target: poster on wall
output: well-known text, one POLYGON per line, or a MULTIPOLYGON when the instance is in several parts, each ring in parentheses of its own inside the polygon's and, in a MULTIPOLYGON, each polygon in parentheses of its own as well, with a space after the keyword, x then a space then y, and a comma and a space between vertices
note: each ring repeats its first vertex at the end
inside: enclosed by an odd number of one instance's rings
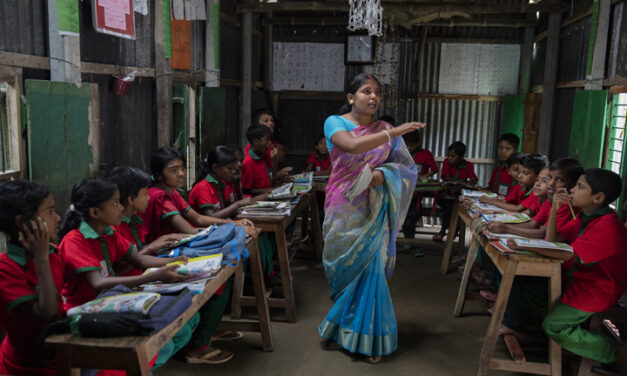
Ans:
POLYGON ((285 42, 273 42, 273 90, 277 91, 286 90, 319 91, 343 91, 345 70, 344 57, 344 44, 332 43, 307 43, 285 42))
POLYGON ((516 94, 518 89, 518 83, 520 52, 520 45, 514 44, 479 44, 457 43, 443 43, 441 49, 439 84, 439 93, 446 94, 466 94, 499 96, 509 94, 516 94))
POLYGON ((94 29, 98 32, 112 35, 128 39, 135 39, 135 33, 133 0, 92 0, 92 16, 94 29))

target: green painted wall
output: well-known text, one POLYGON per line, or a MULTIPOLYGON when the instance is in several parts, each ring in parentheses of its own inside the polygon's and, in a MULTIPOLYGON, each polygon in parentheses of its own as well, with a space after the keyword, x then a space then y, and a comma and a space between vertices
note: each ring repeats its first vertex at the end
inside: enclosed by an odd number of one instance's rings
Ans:
POLYGON ((505 95, 503 107, 503 121, 501 134, 508 133, 512 133, 518 136, 520 139, 519 151, 522 144, 522 133, 524 122, 524 109, 525 95, 505 95))
MULTIPOLYGON (((83 85, 79 87, 70 83, 30 80, 26 80, 25 88, 28 112, 28 147, 29 175, 31 180, 47 185, 55 197, 58 213, 63 214, 69 205, 71 190, 74 184, 81 179, 89 176, 89 167, 93 160, 92 148, 88 143, 90 127, 89 121, 90 91, 89 85, 83 85)), ((115 152, 114 148, 108 152, 115 152)))
POLYGON ((584 168, 603 167, 603 151, 605 136, 608 91, 604 90, 577 90, 574 100, 569 148, 569 156, 578 159, 584 168))

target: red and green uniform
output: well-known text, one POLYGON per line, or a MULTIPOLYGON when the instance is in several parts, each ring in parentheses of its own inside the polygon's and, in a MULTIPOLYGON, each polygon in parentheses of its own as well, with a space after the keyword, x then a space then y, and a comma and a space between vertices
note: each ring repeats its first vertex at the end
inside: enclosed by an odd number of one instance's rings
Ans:
POLYGON ((212 175, 208 174, 205 178, 194 185, 189 195, 189 204, 192 208, 201 213, 208 209, 212 209, 218 211, 223 209, 229 206, 236 201, 234 191, 230 184, 221 179, 215 179, 212 175))
POLYGON ((143 221, 142 228, 142 232, 144 235, 145 243, 149 243, 161 236, 176 232, 170 221, 170 217, 177 215, 183 216, 189 211, 190 207, 187 203, 175 189, 171 195, 160 188, 152 187, 147 191, 150 198, 147 210, 139 215, 143 221))
POLYGON ((446 177, 457 180, 468 181, 466 180, 478 179, 474 171, 473 165, 471 162, 464 160, 456 167, 450 165, 447 158, 445 159, 442 166, 441 175, 442 180, 446 177))
MULTIPOLYGON (((0 312, 0 324, 6 335, 0 346, 0 374, 7 375, 55 375, 55 363, 46 366, 41 363, 42 358, 37 357, 34 350, 36 340, 41 331, 47 324, 30 314, 26 314, 20 311, 20 305, 25 302, 33 301, 38 299, 38 281, 35 266, 32 259, 28 257, 24 249, 16 245, 9 243, 5 252, 0 255, 0 301, 2 308, 0 312)), ((64 269, 62 257, 53 245, 50 246, 49 262, 53 281, 58 292, 62 290, 64 269)), ((58 293, 58 313, 60 318, 64 316, 62 296, 58 293)), ((49 353, 44 351, 43 357, 48 357, 49 353)))
POLYGON ((614 211, 606 207, 592 214, 580 213, 576 220, 572 220, 559 232, 573 248, 575 259, 572 268, 567 271, 569 282, 559 304, 544 320, 543 327, 548 336, 564 348, 580 356, 610 364, 615 358, 615 343, 613 339, 604 334, 590 332, 581 326, 593 313, 605 311, 615 304, 627 289, 627 231, 614 211))
MULTIPOLYGON (((130 218, 124 215, 121 224, 114 227, 115 232, 136 246, 138 251, 144 247, 144 234, 141 230, 141 227, 144 221, 135 213, 130 218)), ((114 266, 118 275, 131 276, 143 274, 143 270, 134 268, 122 274, 118 273, 118 268, 114 266)))
MULTIPOLYGON (((271 140, 272 146, 267 149, 262 158, 268 169, 272 170, 272 161, 271 152, 273 148, 277 148, 278 144, 275 140, 271 140)), ((251 146, 249 143, 245 148, 244 152, 246 156, 251 146)))
POLYGON ((533 190, 533 187, 524 187, 516 183, 510 190, 505 200, 507 203, 517 205, 522 203, 525 199, 529 197, 533 190))
POLYGON ((99 292, 93 289, 86 279, 84 272, 97 271, 104 277, 115 276, 115 264, 126 259, 131 253, 136 251, 136 247, 109 227, 105 228, 102 237, 83 220, 78 228, 67 233, 58 248, 65 262, 65 270, 67 277, 64 285, 63 294, 66 299, 64 307, 66 311, 72 308, 83 304, 96 298, 99 292))
POLYGON ((497 165, 492 171, 490 179, 488 185, 489 189, 493 192, 503 196, 508 196, 510 190, 515 183, 515 181, 509 172, 506 166, 502 165, 497 165))
POLYGON ((530 210, 531 214, 531 217, 535 216, 540 210, 542 206, 547 200, 546 198, 540 198, 535 195, 533 192, 525 198, 520 204, 525 208, 530 210))
MULTIPOLYGON (((569 221, 573 219, 569 204, 565 202, 558 210, 556 217, 556 225, 557 231, 560 231, 569 221)), ((532 219, 540 226, 545 226, 549 219, 550 213, 552 206, 552 199, 544 201, 539 211, 532 219)), ((580 209, 573 206, 573 210, 576 216, 579 213, 580 209)))
POLYGON ((243 190, 256 189, 261 189, 270 188, 272 183, 272 172, 264 162, 261 156, 257 155, 252 148, 248 148, 242 165, 241 178, 241 182, 243 190))
POLYGON ((317 171, 330 170, 331 166, 331 161, 330 156, 328 153, 325 158, 321 158, 319 154, 317 153, 312 153, 308 158, 306 162, 306 164, 312 164, 314 168, 312 170, 317 171))
POLYGON ((432 154, 429 150, 424 149, 415 153, 414 158, 414 162, 416 166, 418 175, 424 175, 432 173, 438 173, 439 169, 436 163, 432 154))

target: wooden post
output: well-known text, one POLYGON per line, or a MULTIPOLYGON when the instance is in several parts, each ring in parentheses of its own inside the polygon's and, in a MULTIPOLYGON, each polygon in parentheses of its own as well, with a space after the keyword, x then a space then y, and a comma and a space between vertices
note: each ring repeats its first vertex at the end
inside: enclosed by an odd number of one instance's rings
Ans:
POLYGON ((590 74, 586 75, 586 79, 585 90, 601 90, 603 87, 603 81, 605 70, 605 65, 610 16, 611 0, 598 0, 599 11, 596 26, 596 32, 592 60, 592 65, 590 74))
POLYGON ((252 82, 252 32, 253 12, 247 12, 242 14, 242 66, 240 94, 240 138, 241 146, 244 147, 246 143, 245 138, 246 132, 251 123, 252 82))
POLYGON ((59 81, 81 83, 80 62, 80 38, 76 35, 61 35, 59 31, 57 13, 56 0, 47 0, 48 14, 48 35, 50 63, 51 81, 59 81))
MULTIPOLYGON (((272 91, 273 87, 273 31, 272 24, 266 23, 263 30, 263 40, 264 62, 264 86, 265 90, 272 91)), ((272 13, 269 13, 264 16, 268 18, 272 17, 272 13)))
POLYGON ((538 148, 537 152, 548 154, 550 149, 553 124, 555 87, 559 62, 559 44, 561 29, 561 13, 551 13, 549 17, 547 44, 544 69, 543 90, 539 135, 538 140, 538 148))
POLYGON ((205 86, 210 87, 220 87, 220 56, 219 52, 220 48, 220 5, 218 0, 206 0, 206 13, 207 15, 205 33, 206 37, 205 52, 205 86))
POLYGON ((526 94, 529 92, 531 75, 531 63, 533 51, 533 47, 535 34, 535 27, 525 27, 524 39, 521 50, 520 65, 519 83, 519 87, 518 94, 526 94))
POLYGON ((154 10, 155 32, 154 36, 155 48, 155 69, 156 91, 157 117, 157 146, 162 147, 172 144, 172 71, 170 61, 165 55, 164 34, 163 4, 162 0, 154 0, 154 10))

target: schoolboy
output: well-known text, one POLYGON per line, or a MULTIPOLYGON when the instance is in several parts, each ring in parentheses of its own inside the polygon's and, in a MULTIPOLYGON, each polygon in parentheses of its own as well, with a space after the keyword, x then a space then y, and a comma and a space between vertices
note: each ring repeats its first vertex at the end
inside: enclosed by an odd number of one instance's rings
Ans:
POLYGON ((512 175, 510 175, 507 163, 508 158, 518 150, 519 142, 520 142, 519 137, 511 133, 504 133, 499 139, 497 146, 497 154, 498 162, 492 171, 490 180, 486 188, 494 193, 503 196, 507 196, 511 188, 515 183, 516 181, 512 175))
POLYGON ((247 136, 250 146, 245 153, 245 157, 242 165, 241 178, 242 188, 244 194, 260 194, 269 192, 272 185, 272 173, 264 162, 263 157, 264 154, 270 146, 270 131, 267 127, 260 125, 251 125, 247 131, 247 136))
POLYGON ((547 228, 547 241, 569 241, 574 253, 574 266, 568 270, 568 283, 560 301, 544 320, 542 326, 547 335, 565 349, 583 357, 605 363, 618 362, 623 366, 627 365, 627 349, 625 343, 617 346, 614 340, 608 335, 590 332, 582 326, 594 313, 605 311, 614 305, 627 289, 627 231, 614 210, 608 206, 619 197, 622 187, 622 182, 619 175, 611 171, 597 168, 592 168, 585 171, 569 194, 563 189, 556 192, 551 210, 547 228), (572 220, 558 232, 556 224, 558 210, 569 201, 572 205, 582 209, 576 220, 572 220))
POLYGON ((308 158, 306 162, 306 166, 303 172, 308 172, 313 171, 315 175, 329 175, 331 168, 331 161, 326 142, 324 135, 323 134, 318 136, 314 144, 315 152, 311 154, 308 158))
MULTIPOLYGON (((508 224, 493 222, 488 225, 490 231, 497 233, 510 233, 521 236, 532 238, 544 238, 546 234, 546 225, 548 221, 553 200, 553 196, 558 189, 566 188, 568 190, 574 186, 578 178, 584 171, 582 166, 576 159, 570 158, 561 158, 550 164, 546 183, 546 187, 549 200, 545 201, 540 210, 529 222, 518 224, 508 224)), ((560 208, 557 215, 557 224, 558 232, 575 215, 579 212, 580 208, 572 208, 568 203, 564 203, 560 208)))
MULTIPOLYGON (((456 141, 449 145, 447 149, 447 157, 442 166, 441 177, 443 181, 463 182, 474 186, 478 180, 473 167, 472 163, 464 159, 466 151, 466 145, 460 141, 456 141)), ((442 241, 448 228, 453 208, 454 200, 440 197, 437 202, 442 208, 442 226, 440 232, 431 238, 435 241, 442 241)))
POLYGON ((531 207, 537 209, 540 207, 537 205, 538 199, 532 196, 533 187, 541 170, 545 168, 548 164, 548 158, 542 154, 529 154, 522 157, 520 161, 520 169, 517 179, 521 187, 519 192, 517 189, 512 189, 504 201, 497 198, 492 198, 485 196, 480 197, 480 202, 491 204, 511 212, 521 212, 531 207))

